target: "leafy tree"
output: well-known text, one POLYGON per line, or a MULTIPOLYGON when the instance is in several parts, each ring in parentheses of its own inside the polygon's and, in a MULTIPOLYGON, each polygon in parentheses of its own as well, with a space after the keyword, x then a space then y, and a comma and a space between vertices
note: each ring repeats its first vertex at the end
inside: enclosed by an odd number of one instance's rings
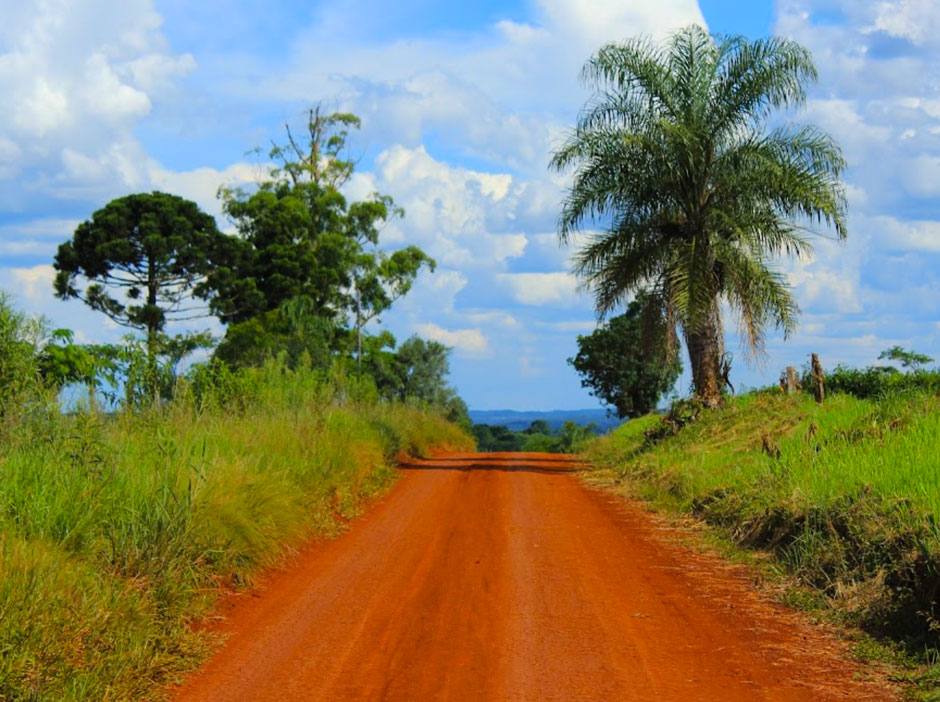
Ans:
POLYGON ((362 358, 362 329, 369 322, 391 307, 396 300, 409 292, 418 271, 424 266, 433 271, 436 266, 435 261, 429 257, 418 247, 410 246, 394 252, 390 255, 380 251, 367 252, 358 256, 353 272, 353 283, 356 305, 355 326, 357 341, 357 363, 361 368, 362 358))
POLYGON ((846 236, 844 187, 839 179, 845 164, 839 146, 824 132, 812 126, 767 126, 774 110, 803 104, 806 84, 817 77, 810 53, 792 40, 713 36, 694 24, 675 33, 663 45, 641 38, 604 46, 585 65, 582 78, 597 91, 564 145, 553 155, 553 168, 575 172, 560 218, 560 239, 566 243, 581 225, 597 225, 602 229, 576 254, 575 271, 595 297, 597 309, 604 316, 619 306, 630 293, 648 290, 646 313, 663 321, 670 347, 682 332, 689 353, 695 394, 709 407, 720 404, 726 372, 721 313, 723 301, 736 313, 746 350, 760 355, 767 326, 772 324, 788 335, 795 326, 798 309, 784 275, 772 266, 775 256, 808 254, 807 224, 822 223, 833 226, 840 240, 846 236))
POLYGON ((42 319, 29 317, 14 308, 8 295, 0 291, 0 439, 4 438, 12 418, 18 416, 41 396, 39 378, 38 354, 47 331, 42 319))
POLYGON ((467 407, 454 388, 447 383, 450 349, 436 341, 427 341, 414 335, 404 342, 394 352, 395 339, 389 332, 384 332, 377 336, 364 336, 363 341, 364 352, 362 370, 373 378, 380 396, 390 399, 415 402, 437 408, 451 421, 468 429, 472 426, 467 407))
POLYGON ((220 189, 224 212, 234 223, 240 235, 238 248, 230 263, 210 273, 208 286, 219 294, 213 299, 213 309, 224 323, 237 323, 265 315, 294 297, 309 300, 309 313, 344 324, 349 316, 358 318, 357 332, 365 322, 387 309, 395 299, 406 293, 422 267, 433 268, 434 261, 414 246, 388 254, 377 249, 380 230, 390 219, 404 215, 388 195, 375 194, 365 201, 348 202, 340 190, 353 173, 354 163, 346 154, 349 129, 359 128, 359 118, 347 113, 321 114, 319 107, 307 112, 307 134, 302 143, 287 126, 287 144, 273 146, 269 155, 276 165, 270 169, 267 179, 252 192, 239 188, 220 189))
POLYGON ((396 358, 400 366, 401 378, 400 399, 413 398, 432 405, 443 405, 454 391, 447 385, 446 378, 449 373, 449 359, 450 349, 439 342, 431 340, 425 340, 417 336, 412 336, 400 345, 396 353, 396 358))
POLYGON ((102 360, 92 347, 74 343, 74 333, 68 329, 55 329, 49 339, 38 354, 39 372, 45 383, 55 388, 61 388, 72 383, 79 383, 91 387, 96 386, 103 367, 102 360))
POLYGON ((208 332, 180 334, 172 336, 161 333, 154 339, 145 344, 138 338, 132 335, 125 336, 120 344, 93 345, 86 347, 95 358, 99 375, 97 386, 112 404, 122 403, 126 408, 142 408, 156 401, 173 399, 179 378, 179 367, 183 359, 198 350, 210 348, 215 342, 208 332))
POLYGON ((548 433, 531 433, 525 430, 523 433, 523 442, 520 447, 520 451, 531 452, 556 452, 557 439, 548 433))
POLYGON ((552 434, 552 430, 550 425, 545 419, 538 419, 532 421, 529 426, 524 431, 525 434, 539 434, 548 436, 552 434))
POLYGON ((578 354, 567 360, 582 377, 581 386, 590 389, 591 393, 612 407, 621 419, 646 414, 654 410, 661 397, 674 387, 681 370, 677 344, 666 348, 665 330, 660 323, 651 329, 642 315, 650 302, 642 295, 630 303, 625 313, 612 318, 589 335, 577 337, 578 354))
POLYGON ((288 368, 295 368, 303 360, 312 367, 327 368, 331 365, 335 354, 345 343, 343 330, 339 328, 333 320, 314 314, 314 302, 308 298, 300 296, 286 301, 277 308, 242 322, 229 325, 223 340, 215 350, 214 357, 233 367, 260 366, 266 361, 283 355, 288 368))
POLYGON ((897 345, 883 351, 879 356, 879 360, 887 360, 897 362, 906 370, 911 370, 916 371, 926 364, 933 362, 934 358, 911 350, 907 350, 897 345))
POLYGON ((585 426, 579 425, 572 421, 565 421, 560 430, 555 450, 562 453, 572 453, 579 452, 596 431, 596 425, 590 424, 585 426))
POLYGON ((526 438, 525 434, 513 432, 505 426, 497 425, 476 424, 471 427, 477 443, 478 450, 482 451, 505 452, 513 452, 521 450, 526 438))
POLYGON ((402 398, 403 385, 403 367, 395 352, 396 339, 389 331, 384 331, 376 335, 364 335, 361 340, 362 346, 362 357, 360 368, 362 372, 373 379, 380 396, 386 399, 402 398))
POLYGON ((205 299, 212 293, 204 284, 205 276, 230 253, 231 239, 218 231, 214 219, 201 211, 195 203, 167 193, 154 192, 130 195, 113 200, 77 228, 71 240, 59 245, 54 264, 57 274, 54 283, 55 293, 60 299, 78 298, 123 326, 146 331, 150 353, 154 354, 158 335, 169 321, 204 316, 209 310, 193 298, 205 299))

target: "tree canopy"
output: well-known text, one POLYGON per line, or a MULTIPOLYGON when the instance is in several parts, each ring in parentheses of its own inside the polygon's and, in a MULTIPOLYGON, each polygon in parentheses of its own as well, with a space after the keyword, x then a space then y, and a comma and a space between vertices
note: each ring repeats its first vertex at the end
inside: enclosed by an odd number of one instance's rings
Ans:
POLYGON ((306 137, 301 142, 288 125, 285 144, 275 144, 268 154, 275 164, 269 171, 267 179, 252 191, 241 188, 220 189, 224 213, 235 223, 240 242, 230 264, 214 271, 209 278, 209 286, 218 293, 212 307, 224 323, 239 323, 273 311, 292 298, 303 297, 309 301, 311 314, 344 324, 348 318, 370 319, 388 308, 395 299, 406 293, 422 267, 434 268, 434 261, 415 246, 387 254, 378 248, 379 231, 389 220, 404 215, 389 196, 376 193, 366 200, 349 202, 340 190, 354 171, 354 162, 346 155, 348 131, 360 125, 357 116, 341 113, 323 115, 318 107, 307 112, 306 137))
POLYGON ((912 350, 908 350, 898 345, 896 345, 881 352, 878 357, 879 360, 887 360, 899 363, 906 370, 918 370, 923 366, 932 362, 934 359, 927 355, 912 350))
POLYGON ((664 330, 661 325, 657 328, 650 328, 642 316, 649 302, 642 296, 630 303, 625 313, 610 319, 589 335, 577 336, 578 354, 567 360, 582 377, 581 385, 613 408, 619 418, 635 417, 654 411, 662 396, 673 388, 681 371, 681 365, 677 345, 665 349, 664 330))
POLYGON ((205 286, 205 277, 231 245, 231 239, 219 232, 212 217, 202 212, 195 203, 172 194, 153 192, 119 197, 93 213, 92 217, 78 226, 71 240, 60 245, 54 261, 57 273, 54 283, 55 293, 60 299, 78 298, 123 326, 146 331, 153 340, 169 321, 208 315, 208 306, 196 300, 211 297, 211 290, 205 286))
POLYGON ((647 291, 647 314, 660 317, 669 333, 665 350, 677 342, 680 329, 688 348, 695 392, 709 407, 719 404, 727 371, 721 307, 726 303, 736 315, 743 344, 749 353, 760 354, 768 325, 782 329, 786 337, 795 327, 798 309, 784 274, 775 267, 777 257, 808 254, 812 249, 807 236, 815 225, 831 225, 840 239, 846 237, 845 196, 840 177, 845 165, 840 148, 829 135, 814 126, 768 125, 775 110, 800 106, 806 99, 805 85, 817 78, 810 52, 792 40, 776 37, 751 41, 743 37, 714 36, 694 25, 678 31, 661 45, 643 37, 602 47, 584 66, 583 78, 595 91, 563 146, 553 155, 552 166, 561 171, 573 170, 574 178, 561 211, 559 233, 565 243, 583 225, 600 228, 575 255, 575 271, 594 297, 600 315, 611 313, 635 292, 647 291))
POLYGON ((413 402, 441 409, 448 419, 468 428, 471 424, 466 405, 453 387, 448 384, 450 348, 436 341, 413 336, 402 343, 395 349, 396 340, 389 332, 365 337, 362 370, 373 378, 380 395, 388 399, 413 402))

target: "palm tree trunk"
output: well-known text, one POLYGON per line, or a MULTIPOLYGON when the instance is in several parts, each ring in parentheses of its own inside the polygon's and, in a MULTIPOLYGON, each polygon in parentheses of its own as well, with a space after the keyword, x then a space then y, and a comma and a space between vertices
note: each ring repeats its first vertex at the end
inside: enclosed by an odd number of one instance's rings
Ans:
POLYGON ((723 352, 723 342, 717 316, 702 325, 698 328, 685 331, 685 336, 692 372, 694 393, 707 407, 712 408, 720 406, 722 399, 723 382, 721 375, 721 363, 723 352))

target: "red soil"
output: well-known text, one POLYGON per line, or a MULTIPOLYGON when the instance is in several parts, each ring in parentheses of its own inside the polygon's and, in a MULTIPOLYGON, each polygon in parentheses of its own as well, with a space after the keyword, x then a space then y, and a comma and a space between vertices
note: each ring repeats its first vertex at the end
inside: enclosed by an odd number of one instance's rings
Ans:
POLYGON ((396 487, 337 541, 313 545, 292 569, 274 576, 259 592, 235 597, 222 628, 230 637, 211 661, 179 690, 178 701, 277 700, 602 700, 688 702, 878 700, 894 699, 886 688, 853 680, 858 670, 841 657, 842 645, 785 609, 759 598, 742 570, 681 547, 638 506, 583 486, 572 474, 572 459, 548 454, 472 454, 410 463, 396 487))

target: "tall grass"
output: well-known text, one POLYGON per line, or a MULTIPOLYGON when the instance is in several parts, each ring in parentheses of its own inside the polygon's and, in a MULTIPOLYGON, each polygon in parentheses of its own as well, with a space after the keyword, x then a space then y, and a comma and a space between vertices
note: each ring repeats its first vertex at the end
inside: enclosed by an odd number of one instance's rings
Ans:
POLYGON ((914 648, 937 645, 940 616, 940 535, 935 517, 940 513, 940 398, 929 392, 898 394, 880 399, 862 399, 836 394, 820 406, 806 396, 788 397, 771 390, 733 399, 723 410, 707 413, 675 435, 656 443, 646 435, 661 422, 655 415, 633 421, 592 445, 589 456, 611 481, 627 483, 639 495, 697 515, 720 528, 742 544, 770 550, 780 564, 817 589, 854 620, 873 630, 899 638, 914 648))
POLYGON ((177 391, 178 399, 164 407, 138 413, 105 414, 91 407, 66 417, 49 404, 24 416, 2 418, 16 430, 5 432, 0 451, 0 700, 119 700, 151 698, 158 686, 195 662, 208 645, 205 635, 194 633, 190 623, 208 610, 220 589, 248 584, 258 568, 272 563, 309 535, 338 529, 336 515, 353 515, 363 498, 375 493, 392 481, 394 459, 402 451, 420 454, 432 447, 469 449, 473 440, 436 414, 407 406, 381 403, 357 384, 271 363, 262 368, 196 382, 177 391))

